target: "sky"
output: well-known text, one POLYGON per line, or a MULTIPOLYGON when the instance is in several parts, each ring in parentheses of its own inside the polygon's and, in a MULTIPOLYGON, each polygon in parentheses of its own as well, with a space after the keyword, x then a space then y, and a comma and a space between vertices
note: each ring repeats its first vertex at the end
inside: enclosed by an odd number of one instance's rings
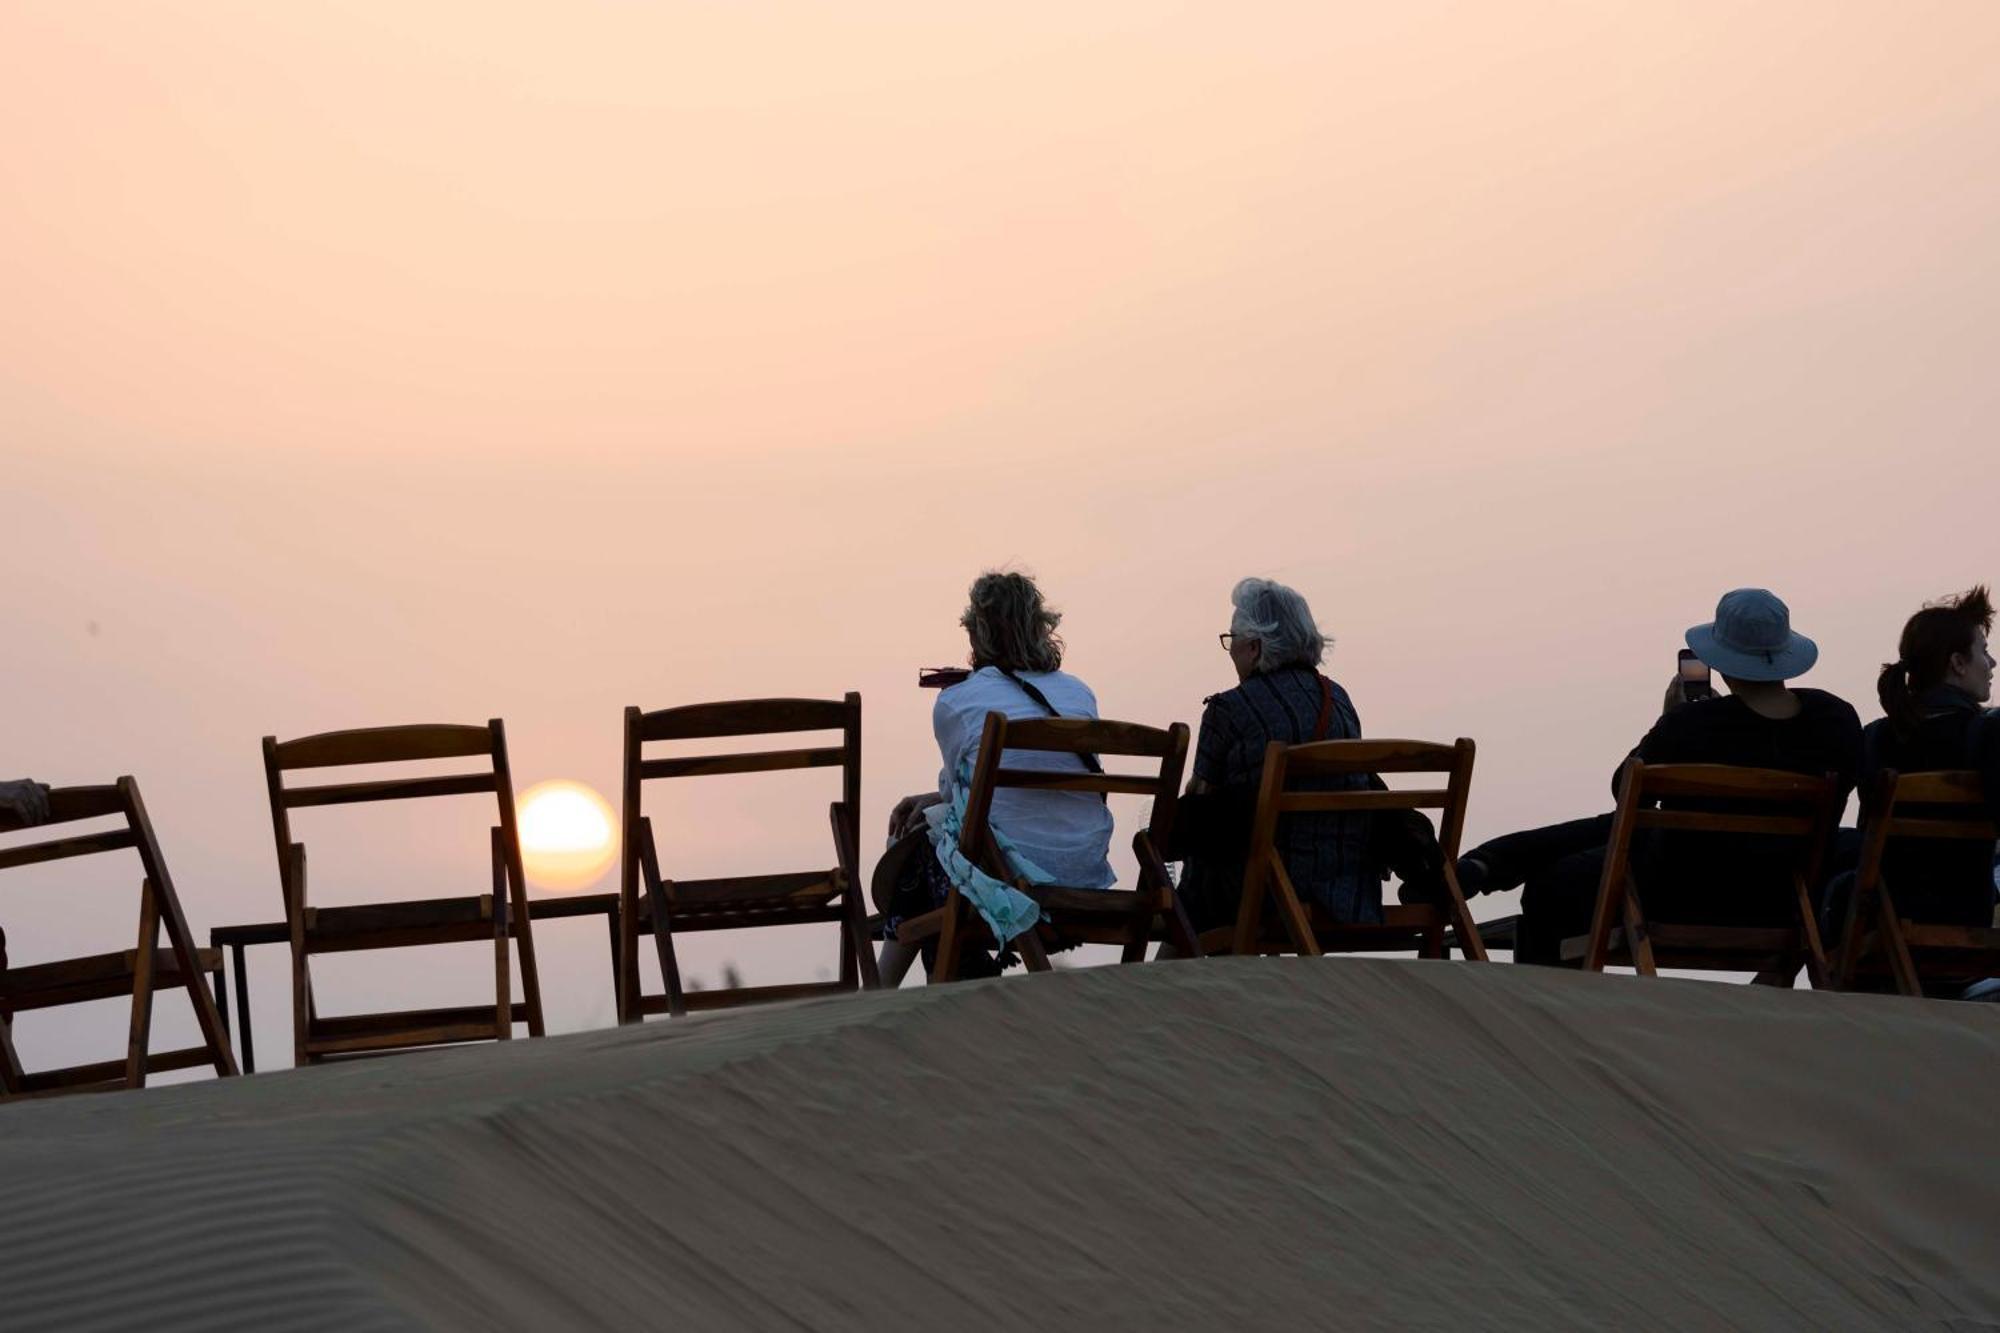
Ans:
MULTIPOLYGON (((1610 770, 1656 714, 1682 633, 1736 585, 1776 589, 1824 655, 1808 679, 1874 715, 1872 676, 1921 602, 1993 578, 1993 324, 2000 311, 2000 8, 1963 3, 1022 4, 996 10, 914 3, 81 3, 0 4, 0 772, 65 783, 139 777, 195 929, 281 916, 258 738, 408 721, 507 721, 517 786, 563 777, 616 793, 621 709, 763 695, 864 696, 867 855, 894 800, 936 779, 919 667, 959 661, 964 588, 983 567, 1030 570, 1063 612, 1069 665, 1121 719, 1190 722, 1232 675, 1216 641, 1239 576, 1276 576, 1309 597, 1368 734, 1479 742, 1469 838, 1604 809, 1610 770)), ((484 891, 485 810, 465 801, 310 814, 316 901, 484 891)), ((683 786, 651 805, 668 874, 744 873, 824 864, 828 774, 683 786)), ((16 960, 129 946, 138 870, 136 866, 0 878, 0 917, 16 960)), ((486 956, 470 945, 437 961, 403 952, 315 964, 326 1008, 480 1001, 486 956)), ((552 1030, 609 1023, 611 984, 600 925, 560 921, 536 933, 552 1030)), ((752 981, 809 979, 835 962, 824 930, 703 938, 682 956, 711 985, 727 960, 752 981)), ((27 1063, 117 1054, 124 1017, 112 1003, 19 1024, 27 1063)), ((260 1066, 289 1061, 284 953, 253 955, 260 1066)), ((162 1040, 192 1028, 163 1001, 162 1040)))

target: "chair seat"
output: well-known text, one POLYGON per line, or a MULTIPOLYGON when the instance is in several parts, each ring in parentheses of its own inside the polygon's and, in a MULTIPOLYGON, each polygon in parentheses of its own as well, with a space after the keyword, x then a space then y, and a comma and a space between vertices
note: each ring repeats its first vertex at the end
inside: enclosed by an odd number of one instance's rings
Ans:
MULTIPOLYGON (((845 914, 838 901, 847 889, 847 879, 837 869, 762 875, 665 882, 662 887, 669 904, 669 917, 676 930, 730 929, 773 924, 839 921, 845 914)), ((637 913, 637 927, 649 930, 652 922, 652 894, 642 894, 637 913)))
MULTIPOLYGON (((17 967, 0 972, 0 1005, 19 1011, 131 994, 136 979, 138 950, 134 949, 17 967)), ((156 949, 154 983, 156 990, 185 984, 177 955, 168 946, 156 949)), ((196 949, 197 966, 204 975, 219 972, 222 965, 221 949, 196 949)))
POLYGON ((1905 942, 1913 949, 2000 953, 2000 928, 1941 924, 1928 924, 1905 920, 1900 923, 1905 942))
POLYGON ((671 881, 664 885, 672 913, 677 916, 695 912, 738 911, 756 908, 809 907, 823 904, 843 891, 846 883, 837 870, 817 870, 750 876, 671 881))
MULTIPOLYGON (((310 1056, 352 1054, 493 1039, 501 1033, 493 1004, 316 1018, 309 1025, 306 1048, 310 1056)), ((510 1008, 510 1023, 528 1021, 528 1005, 516 1001, 510 1008)))
POLYGON ((1037 886, 1028 888, 1027 893, 1051 913, 1080 916, 1112 916, 1129 917, 1143 910, 1159 910, 1156 904, 1149 902, 1138 890, 1102 889, 1081 889, 1056 886, 1037 886))
MULTIPOLYGON (((1417 948, 1425 937, 1447 929, 1449 920, 1441 908, 1425 904, 1384 904, 1382 921, 1369 923, 1342 921, 1332 916, 1324 907, 1316 903, 1308 905, 1310 925, 1315 939, 1323 952, 1399 952, 1417 948)), ((1233 949, 1235 926, 1227 925, 1202 932, 1201 942, 1205 952, 1227 952, 1233 949)), ((1273 931, 1268 928, 1257 944, 1260 952, 1292 952, 1291 940, 1282 930, 1273 931)))
POLYGON ((427 944, 490 940, 493 933, 493 895, 481 895, 307 908, 304 932, 309 953, 335 952, 427 944))
MULTIPOLYGON (((125 1060, 112 1060, 57 1069, 23 1073, 20 1097, 32 1099, 66 1093, 126 1090, 128 1066, 125 1060)), ((149 1074, 203 1067, 211 1063, 213 1056, 205 1047, 192 1047, 166 1052, 148 1052, 144 1067, 149 1074)), ((8 1097, 0 1096, 1 1103, 8 1097)))
MULTIPOLYGON (((1783 927, 1733 927, 1663 923, 1648 924, 1647 931, 1658 964, 1664 966, 1701 966, 1734 960, 1746 971, 1757 962, 1775 962, 1806 951, 1804 931, 1783 927)), ((1560 955, 1566 961, 1581 961, 1588 949, 1588 936, 1565 938, 1560 955)), ((1610 932, 1609 952, 1613 957, 1623 957, 1629 952, 1623 927, 1610 932)))
MULTIPOLYGON (((1977 967, 1985 959, 1988 966, 2000 965, 2000 928, 1921 923, 1905 919, 1899 923, 1899 932, 1911 953, 1947 965, 1977 967)), ((1860 937, 1854 969, 1857 974, 1875 977, 1894 973, 1890 959, 1881 947, 1881 934, 1871 930, 1860 937)))

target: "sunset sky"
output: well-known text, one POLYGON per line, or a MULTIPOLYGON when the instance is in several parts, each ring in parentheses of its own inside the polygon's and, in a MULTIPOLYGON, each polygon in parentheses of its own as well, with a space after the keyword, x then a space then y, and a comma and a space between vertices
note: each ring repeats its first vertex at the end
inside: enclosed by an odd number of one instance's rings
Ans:
MULTIPOLYGON (((1810 678, 1874 716, 1872 675, 1921 601, 2000 575, 1992 524, 2000 271, 2000 8, 1987 3, 1114 4, 164 3, 0 3, 0 777, 141 781, 195 929, 281 916, 258 738, 391 722, 507 719, 518 785, 565 777, 616 793, 620 710, 738 696, 864 694, 868 855, 894 799, 936 778, 919 667, 959 661, 965 585, 993 564, 1032 570, 1064 613, 1070 663, 1113 717, 1188 722, 1233 677, 1216 641, 1238 576, 1273 575, 1310 598, 1368 733, 1479 741, 1470 837, 1603 809, 1611 768, 1655 715, 1682 633, 1734 585, 1774 588, 1824 653, 1810 678)), ((328 816, 304 829, 322 902, 484 891, 484 811, 446 802, 328 816)), ((824 862, 826 783, 787 777, 665 792, 656 817, 670 874, 788 869, 824 862)), ((54 892, 20 870, 0 878, 0 917, 17 960, 129 946, 138 870, 121 867, 54 892)), ((321 992, 330 1009, 481 1000, 486 955, 468 945, 443 969, 405 955, 331 960, 321 992)), ((553 1030, 610 1022, 610 978, 598 923, 556 923, 538 934, 553 1030)), ((752 981, 803 980, 835 963, 831 937, 704 938, 682 956, 711 983, 728 958, 752 981)), ((30 1064, 123 1049, 117 1006, 20 1025, 30 1064)), ((283 951, 254 956, 261 1065, 289 1060, 283 951)), ((163 1039, 192 1026, 164 1001, 163 1039)))

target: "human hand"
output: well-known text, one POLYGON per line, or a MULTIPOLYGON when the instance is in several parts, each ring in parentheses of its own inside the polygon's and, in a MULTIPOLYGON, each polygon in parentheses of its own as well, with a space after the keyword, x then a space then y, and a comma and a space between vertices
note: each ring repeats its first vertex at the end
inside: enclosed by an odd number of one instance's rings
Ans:
POLYGON ((1677 674, 1669 683, 1663 703, 1662 714, 1670 713, 1687 702, 1683 690, 1683 682, 1677 674))
POLYGON ((50 812, 49 797, 50 789, 47 785, 31 780, 0 782, 0 809, 10 812, 25 825, 35 825, 47 821, 50 812))
POLYGON ((913 830, 917 823, 921 821, 922 812, 932 806, 942 803, 942 798, 937 792, 925 792, 907 796, 898 801, 890 814, 888 835, 892 841, 913 830))

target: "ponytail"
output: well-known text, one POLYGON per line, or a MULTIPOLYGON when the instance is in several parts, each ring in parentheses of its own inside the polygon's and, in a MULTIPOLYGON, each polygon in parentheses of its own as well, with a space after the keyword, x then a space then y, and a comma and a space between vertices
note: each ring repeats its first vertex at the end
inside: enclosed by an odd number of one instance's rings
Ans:
POLYGON ((1878 700, 1893 730, 1899 735, 1907 738, 1914 729, 1919 719, 1915 695, 1911 688, 1909 666, 1900 660, 1883 666, 1877 680, 1878 700))

